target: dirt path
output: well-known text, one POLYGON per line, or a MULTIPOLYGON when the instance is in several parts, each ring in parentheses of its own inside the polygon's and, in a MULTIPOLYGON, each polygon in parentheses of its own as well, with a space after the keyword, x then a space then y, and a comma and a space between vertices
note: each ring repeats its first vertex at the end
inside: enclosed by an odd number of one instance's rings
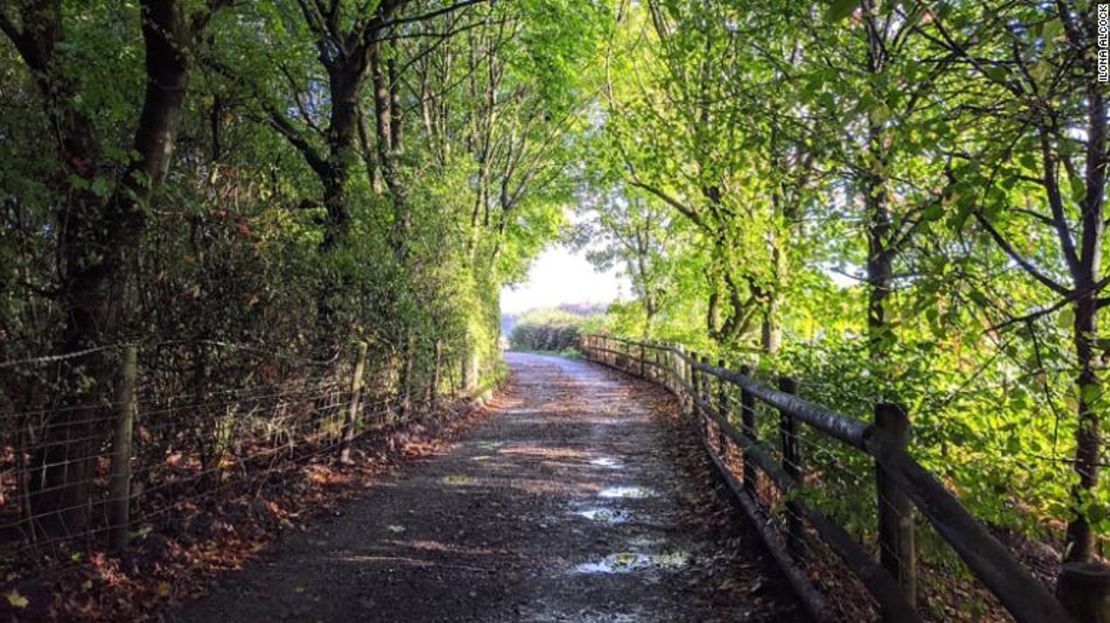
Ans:
POLYGON ((685 521, 679 492, 694 485, 660 450, 660 428, 626 376, 578 361, 533 355, 508 354, 513 377, 509 391, 496 404, 495 413, 447 454, 402 470, 350 504, 332 522, 288 538, 243 571, 226 576, 217 590, 169 617, 180 622, 239 621, 595 621, 599 622, 797 620, 785 598, 769 596, 759 561, 721 562, 718 544, 685 521))

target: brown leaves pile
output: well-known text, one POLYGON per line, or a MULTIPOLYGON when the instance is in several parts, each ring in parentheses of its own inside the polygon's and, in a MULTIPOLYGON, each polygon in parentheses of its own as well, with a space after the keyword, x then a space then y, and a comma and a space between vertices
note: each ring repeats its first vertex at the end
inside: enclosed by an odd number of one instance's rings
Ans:
POLYGON ((178 501, 157 512, 158 523, 147 527, 125 554, 114 556, 100 552, 74 558, 74 563, 45 575, 10 582, 0 596, 0 621, 117 621, 143 618, 202 595, 219 572, 239 569, 284 531, 304 529, 315 519, 335 512, 341 503, 355 497, 374 484, 376 477, 406 460, 444 452, 456 437, 482 419, 489 411, 462 400, 434 418, 405 425, 380 436, 360 439, 352 453, 352 464, 340 465, 334 456, 317 456, 305 462, 280 465, 236 497, 178 501))

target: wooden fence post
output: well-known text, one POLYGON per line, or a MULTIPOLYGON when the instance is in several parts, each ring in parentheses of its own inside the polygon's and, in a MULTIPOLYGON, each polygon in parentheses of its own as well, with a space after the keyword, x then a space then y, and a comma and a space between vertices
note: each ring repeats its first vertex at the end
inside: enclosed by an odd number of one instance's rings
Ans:
POLYGON ((358 354, 350 385, 351 398, 343 430, 343 437, 341 446, 340 463, 346 464, 351 462, 350 456, 351 446, 354 439, 356 422, 359 412, 364 369, 368 348, 367 342, 361 340, 358 344, 358 354))
MULTIPOLYGON (((881 564, 896 581, 906 601, 913 607, 916 603, 916 570, 915 537, 912 501, 892 481, 881 466, 876 461, 876 483, 878 510, 878 528, 881 564)), ((909 425, 907 410, 900 404, 880 403, 875 406, 875 423, 884 444, 890 444, 899 449, 905 450, 909 425)), ((890 616, 884 615, 885 620, 892 620, 890 616)))
MULTIPOLYGON (((753 443, 757 441, 758 437, 756 426, 755 397, 746 389, 741 386, 741 409, 742 429, 744 433, 753 443)), ((744 452, 743 460, 742 475, 743 488, 754 500, 757 495, 756 487, 758 474, 754 459, 748 452, 744 452)), ((748 378, 752 372, 750 366, 745 365, 740 368, 740 374, 748 378)))
POLYGON ((665 383, 670 390, 674 393, 674 381, 673 374, 674 354, 670 349, 673 345, 669 342, 663 342, 659 345, 661 349, 659 353, 660 359, 663 366, 661 372, 665 383))
POLYGON ((113 550, 121 550, 127 547, 129 540, 132 441, 135 412, 135 389, 137 373, 137 348, 134 344, 124 347, 120 382, 117 398, 117 411, 110 463, 109 496, 108 516, 109 522, 109 548, 113 550))
MULTIPOLYGON (((729 420, 729 409, 727 399, 727 382, 722 378, 718 378, 717 384, 718 386, 717 407, 720 415, 724 420, 729 420)), ((727 460, 729 445, 728 438, 723 428, 718 426, 718 435, 719 455, 724 465, 729 465, 727 460)), ((723 357, 718 360, 718 367, 723 369, 727 366, 723 357)))
POLYGON ((687 407, 686 400, 688 397, 686 394, 686 386, 683 384, 686 383, 686 350, 683 345, 676 345, 675 360, 675 388, 682 399, 683 409, 687 407))
POLYGON ((639 374, 640 378, 646 378, 645 373, 645 361, 646 357, 645 348, 645 342, 638 342, 639 362, 639 374))
MULTIPOLYGON (((701 371, 701 380, 700 384, 701 392, 700 399, 705 404, 707 409, 712 409, 712 403, 711 399, 712 389, 712 375, 705 371, 701 371)), ((710 442, 711 424, 712 421, 707 412, 703 418, 702 427, 707 442, 710 442)), ((700 360, 702 364, 709 365, 709 359, 707 355, 703 355, 700 360)))
POLYGON ((437 338, 434 344, 434 365, 432 378, 430 383, 431 387, 431 395, 428 401, 434 411, 439 409, 439 391, 441 383, 442 369, 442 354, 443 348, 442 341, 437 338))
POLYGON ((696 418, 697 412, 697 399, 699 392, 697 371, 692 362, 698 361, 698 355, 696 351, 690 351, 688 359, 686 363, 686 371, 689 388, 689 397, 688 395, 689 405, 688 410, 690 415, 696 418))
MULTIPOLYGON (((785 472, 798 486, 793 494, 801 489, 804 477, 801 454, 798 441, 799 428, 797 419, 784 410, 780 410, 780 428, 781 448, 785 472)), ((799 503, 788 500, 786 504, 787 512, 787 549, 796 560, 800 560, 804 552, 804 527, 799 503)), ((797 381, 787 376, 780 376, 778 385, 781 391, 790 394, 796 394, 798 387, 797 381)))
POLYGON ((677 383, 677 368, 676 363, 677 357, 676 353, 677 349, 677 345, 671 341, 666 343, 669 349, 666 353, 666 371, 667 381, 670 389, 674 395, 678 396, 677 383))
POLYGON ((650 342, 652 355, 651 377, 657 383, 663 380, 662 372, 660 366, 660 352, 661 347, 659 343, 654 340, 650 342))

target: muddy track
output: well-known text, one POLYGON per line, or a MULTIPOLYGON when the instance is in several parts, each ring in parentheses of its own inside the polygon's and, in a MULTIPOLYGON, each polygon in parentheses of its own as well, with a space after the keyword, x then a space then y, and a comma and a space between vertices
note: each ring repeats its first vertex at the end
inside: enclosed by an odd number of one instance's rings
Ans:
POLYGON ((681 491, 706 485, 694 482, 661 451, 661 426, 641 397, 643 386, 615 372, 574 360, 512 353, 506 356, 513 373, 510 387, 494 406, 494 413, 448 453, 402 469, 344 507, 336 518, 307 532, 289 536, 242 571, 224 576, 211 594, 170 615, 172 622, 387 621, 688 621, 795 620, 798 616, 782 592, 766 591, 763 562, 720 559, 720 543, 685 519, 681 491))

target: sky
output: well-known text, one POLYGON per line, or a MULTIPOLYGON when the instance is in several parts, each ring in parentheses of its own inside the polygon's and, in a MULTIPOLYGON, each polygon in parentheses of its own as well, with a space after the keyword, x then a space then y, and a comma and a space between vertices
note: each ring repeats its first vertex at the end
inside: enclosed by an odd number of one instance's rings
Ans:
POLYGON ((564 303, 608 303, 621 297, 629 297, 629 288, 625 277, 618 277, 616 269, 603 273, 598 273, 582 254, 576 254, 561 244, 544 251, 533 263, 527 281, 515 287, 505 286, 501 293, 501 313, 517 313, 540 307, 552 307, 564 303))

